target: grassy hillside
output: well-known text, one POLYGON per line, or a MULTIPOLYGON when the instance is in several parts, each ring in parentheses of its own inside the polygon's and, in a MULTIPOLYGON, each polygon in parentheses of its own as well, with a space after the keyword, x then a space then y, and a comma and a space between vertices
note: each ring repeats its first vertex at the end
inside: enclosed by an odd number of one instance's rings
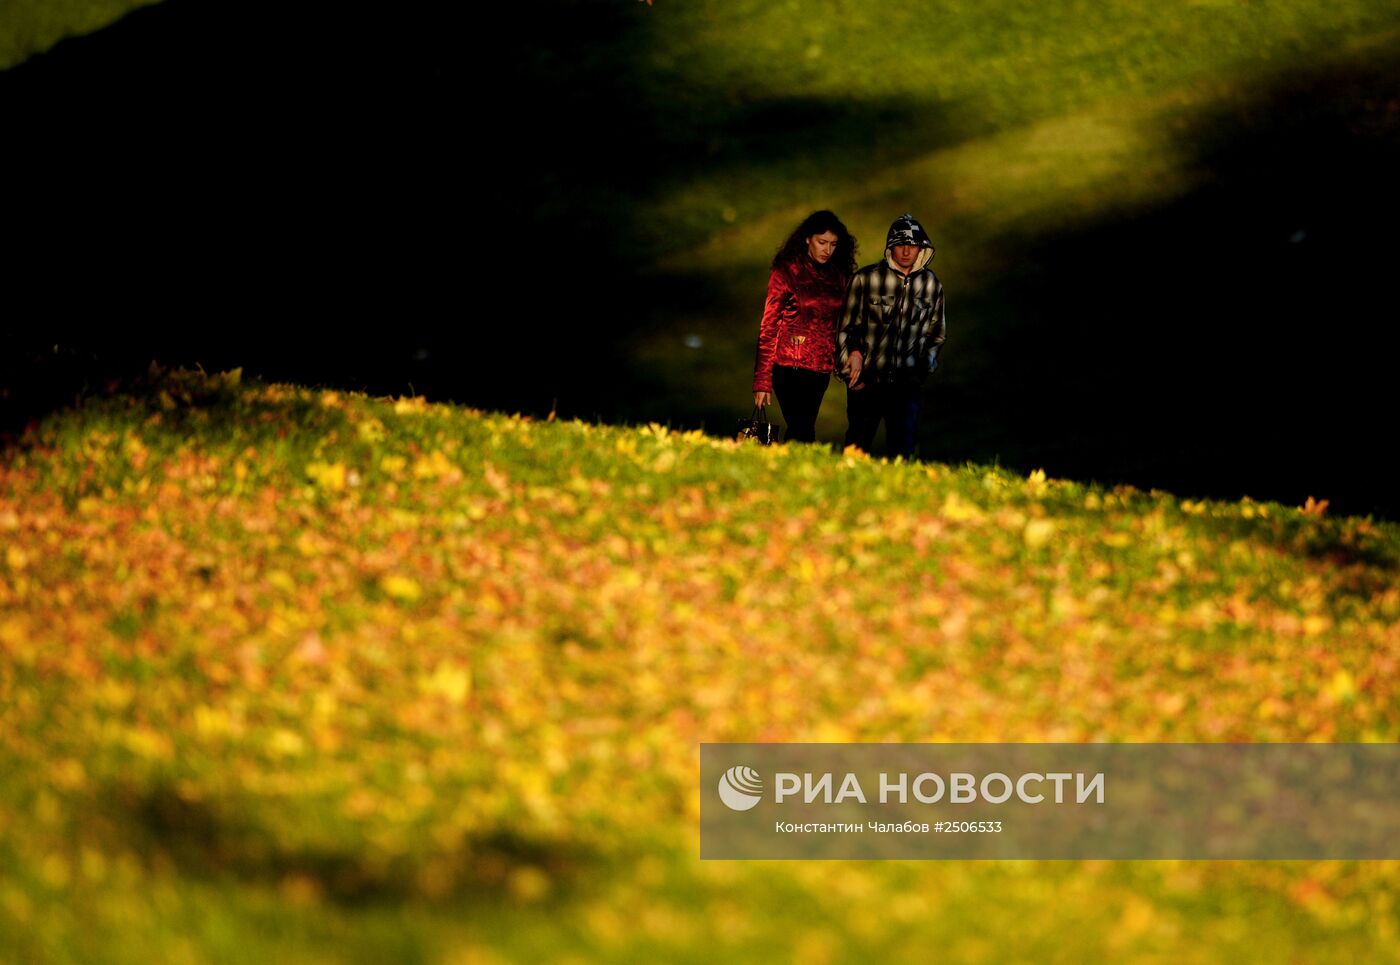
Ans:
POLYGON ((1397 941, 1394 862, 698 862, 699 741, 1393 741, 1399 738, 1400 528, 1270 504, 1197 502, 971 466, 893 464, 806 446, 750 448, 693 433, 526 420, 465 409, 175 372, 142 397, 119 396, 51 417, 0 465, 0 945, 36 961, 393 961, 638 960, 919 958, 935 946, 956 962, 993 958, 1376 961, 1397 941))
MULTIPOLYGON (((0 93, 44 119, 93 110, 46 162, 47 137, 16 135, 17 157, 33 156, 34 235, 69 253, 70 221, 129 225, 121 245, 99 246, 77 262, 36 254, 30 285, 40 306, 60 291, 179 317, 220 289, 225 319, 241 319, 271 300, 389 318, 446 307, 464 329, 502 330, 528 314, 540 331, 537 365, 460 367, 451 348, 432 378, 404 378, 426 394, 533 412, 727 429, 748 394, 755 331, 771 252, 802 215, 821 206, 838 210, 874 261, 891 219, 907 209, 930 229, 948 296, 949 342, 929 400, 920 454, 946 462, 979 461, 1199 495, 1332 499, 1334 506, 1398 518, 1380 446, 1396 329, 1382 324, 1395 245, 1370 228, 1400 218, 1399 13, 1387 0, 1202 0, 1157 4, 1118 0, 936 0, 920 5, 819 0, 553 0, 501 9, 489 53, 464 52, 470 14, 451 4, 343 8, 331 19, 309 4, 172 0, 0 79, 0 93), (520 243, 548 243, 548 270, 527 285, 477 283, 518 256, 520 243), (263 267, 239 272, 247 235, 260 238, 263 267), (105 122, 133 147, 114 155, 105 148, 105 122), (110 157, 100 179, 77 159, 110 157)), ((124 9, 12 1, 0 19, 0 50, 28 51, 124 9)), ((830 391, 818 428, 825 440, 841 438, 843 395, 830 391)))
MULTIPOLYGON (((755 334, 771 252, 809 210, 834 208, 862 241, 862 263, 877 260, 890 220, 906 210, 923 220, 939 250, 933 266, 947 286, 949 341, 919 451, 943 462, 973 459, 1080 478, 1138 482, 1194 494, 1332 498, 1360 511, 1396 512, 1376 478, 1378 421, 1392 336, 1370 322, 1389 298, 1382 281, 1395 246, 1365 240, 1370 211, 1400 212, 1391 170, 1400 160, 1400 118, 1393 97, 1400 71, 1400 19, 1393 4, 1371 0, 1325 5, 1305 1, 1156 3, 1007 0, 900 5, 759 1, 659 4, 609 14, 607 4, 557 3, 522 36, 510 82, 526 101, 551 104, 550 123, 531 129, 508 151, 512 176, 531 185, 512 205, 532 207, 557 237, 587 236, 591 249, 634 267, 626 304, 605 322, 612 339, 572 387, 567 372, 597 338, 589 329, 560 379, 566 387, 539 394, 540 413, 557 397, 567 410, 727 426, 748 390, 755 334), (1307 404, 1289 404, 1301 385, 1307 404), (580 57, 576 37, 592 38, 580 57)), ((833 388, 818 422, 821 439, 841 439, 844 396, 833 388)), ((584 261, 572 284, 591 292, 601 259, 584 261)))
MULTIPOLYGON (((1201 108, 1323 62, 1365 60, 1400 29, 1395 7, 1380 0, 1352 0, 1323 6, 1306 0, 1275 0, 1246 4, 1211 0, 1165 5, 1079 0, 847 4, 833 0, 725 0, 631 8, 581 0, 555 0, 529 37, 517 37, 509 77, 531 94, 549 91, 550 125, 520 134, 531 147, 555 144, 553 152, 516 147, 514 161, 552 172, 534 190, 578 188, 577 168, 645 180, 645 213, 615 212, 640 230, 622 243, 639 244, 644 259, 659 250, 685 258, 698 242, 721 244, 732 257, 764 260, 783 238, 773 234, 821 201, 837 206, 877 255, 893 200, 923 211, 949 243, 947 251, 998 238, 1007 225, 949 224, 950 213, 972 211, 983 192, 944 177, 910 177, 909 165, 953 148, 979 151, 983 178, 1006 179, 1047 204, 1066 204, 1059 180, 1104 152, 1105 137, 1084 138, 1070 121, 1109 123, 1149 139, 1130 146, 1116 137, 1122 175, 1152 161, 1172 128, 1160 108, 1201 108), (1047 164, 1037 171, 1007 156, 997 137, 1055 120, 1071 125, 1041 134, 1047 164), (646 155, 629 155, 616 149, 634 141, 638 127, 650 143, 646 155), (619 135, 592 141, 559 135, 586 129, 619 135), (565 55, 581 36, 589 39, 584 57, 565 55)), ((1131 199, 1170 199, 1182 185, 1142 178, 1127 198, 1101 198, 1081 213, 1090 215, 1131 199)))

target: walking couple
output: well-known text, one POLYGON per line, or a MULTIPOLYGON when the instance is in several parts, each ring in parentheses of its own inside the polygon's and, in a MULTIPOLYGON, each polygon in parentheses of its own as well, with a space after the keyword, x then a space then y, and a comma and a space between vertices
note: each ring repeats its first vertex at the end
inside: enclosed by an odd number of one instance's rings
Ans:
POLYGON ((813 213, 796 228, 774 257, 758 339, 753 386, 755 406, 766 406, 775 395, 792 441, 815 441, 815 420, 832 374, 846 382, 848 426, 844 444, 869 452, 881 419, 885 421, 888 455, 912 458, 923 383, 934 369, 946 336, 943 289, 938 277, 927 266, 935 250, 922 226, 907 213, 891 224, 882 261, 856 271, 856 240, 834 213, 824 210, 813 213))

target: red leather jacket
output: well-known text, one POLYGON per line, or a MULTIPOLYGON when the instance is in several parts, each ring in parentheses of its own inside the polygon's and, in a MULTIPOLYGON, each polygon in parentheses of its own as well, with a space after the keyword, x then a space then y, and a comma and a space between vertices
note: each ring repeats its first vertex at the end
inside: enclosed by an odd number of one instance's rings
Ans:
POLYGON ((774 364, 830 373, 835 369, 836 331, 849 278, 835 266, 818 264, 804 252, 795 259, 771 272, 757 344, 753 388, 755 392, 772 391, 772 368, 774 364))

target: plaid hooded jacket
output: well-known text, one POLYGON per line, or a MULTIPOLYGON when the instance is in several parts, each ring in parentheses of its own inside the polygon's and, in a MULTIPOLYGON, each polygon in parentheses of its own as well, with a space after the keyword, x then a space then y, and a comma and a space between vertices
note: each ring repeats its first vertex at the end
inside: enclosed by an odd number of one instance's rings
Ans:
POLYGON ((926 267, 935 250, 922 226, 907 213, 893 223, 888 234, 884 261, 860 269, 852 279, 837 332, 837 373, 843 373, 852 351, 860 350, 863 357, 863 381, 890 382, 906 376, 921 381, 937 367, 938 354, 946 339, 943 287, 935 273, 926 267), (898 245, 915 245, 922 249, 908 276, 894 266, 889 249, 898 245))

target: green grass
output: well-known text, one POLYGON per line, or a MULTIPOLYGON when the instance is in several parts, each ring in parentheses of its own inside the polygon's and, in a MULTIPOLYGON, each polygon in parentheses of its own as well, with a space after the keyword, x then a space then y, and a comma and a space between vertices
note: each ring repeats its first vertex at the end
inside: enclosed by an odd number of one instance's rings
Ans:
MULTIPOLYGON (((685 252, 698 240, 720 236, 726 250, 752 261, 781 242, 774 224, 735 251, 728 220, 744 228, 773 217, 784 227, 795 211, 825 200, 837 203, 876 255, 890 220, 889 195, 922 212, 953 250, 998 238, 1003 224, 955 230, 948 217, 968 208, 955 195, 963 183, 954 177, 908 177, 909 162, 929 162, 956 145, 977 155, 973 168, 1051 203, 1071 206, 1058 181, 1103 153, 1101 137, 1077 138, 1076 124, 1112 122, 1125 131, 1145 128, 1148 136, 1124 151, 1111 173, 1121 178, 1155 156, 1165 135, 1161 106, 1204 106, 1285 73, 1331 60, 1365 59, 1360 45, 1394 33, 1400 22, 1393 5, 1370 0, 1321 5, 1310 1, 1156 3, 1006 0, 912 4, 713 2, 663 5, 650 12, 644 52, 620 45, 611 59, 641 58, 633 70, 647 83, 636 95, 656 105, 655 131, 662 143, 687 141, 697 127, 712 131, 720 147, 708 170, 687 171, 683 182, 662 189, 652 245, 685 252), (799 145, 736 126, 754 104, 804 104, 825 105, 825 118, 810 123, 799 145), (1057 149, 1039 168, 1027 170, 1006 154, 1006 133, 1057 124, 1043 145, 1057 149), (860 141, 849 136, 861 110, 897 109, 902 115, 860 141)), ((1169 199, 1178 185, 1132 186, 1134 194, 1169 199)))
POLYGON ((174 373, 146 396, 100 400, 50 418, 0 463, 0 943, 33 961, 577 961, 917 958, 934 946, 949 959, 1378 960, 1396 941, 1395 862, 698 862, 698 746, 701 741, 1395 741, 1400 735, 1395 664, 1400 528, 1262 503, 1205 503, 970 466, 888 463, 806 446, 751 448, 689 432, 525 420, 453 407, 174 373))

